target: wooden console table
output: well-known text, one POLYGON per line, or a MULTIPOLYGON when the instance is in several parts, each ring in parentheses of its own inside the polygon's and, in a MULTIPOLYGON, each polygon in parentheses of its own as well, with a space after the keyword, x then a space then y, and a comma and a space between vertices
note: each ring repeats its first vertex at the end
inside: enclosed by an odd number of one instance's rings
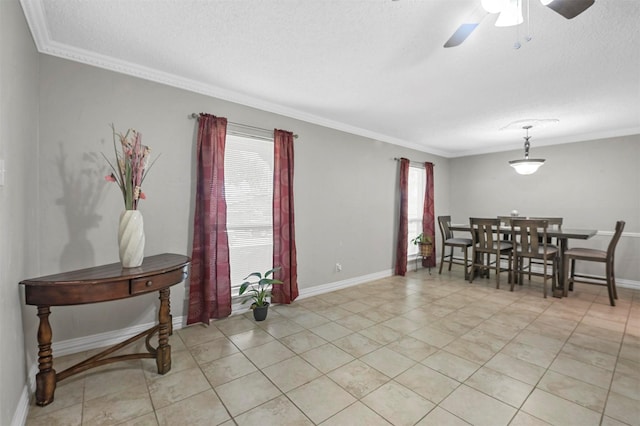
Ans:
POLYGON ((161 254, 145 258, 143 264, 136 268, 122 268, 121 264, 117 263, 31 279, 24 280, 19 283, 25 286, 26 304, 37 306, 38 314, 40 319, 37 338, 39 350, 38 355, 39 371, 36 376, 36 405, 44 406, 53 402, 56 385, 61 380, 94 367, 119 361, 143 358, 155 358, 159 374, 166 374, 171 368, 171 348, 168 342, 168 337, 172 332, 170 308, 170 286, 180 283, 186 279, 190 260, 187 256, 172 254, 161 254), (144 294, 159 290, 160 305, 157 325, 59 373, 53 369, 52 340, 52 331, 49 321, 50 307, 94 303, 127 298, 144 294), (138 353, 107 357, 112 353, 145 336, 147 353, 138 353), (150 339, 158 331, 158 348, 151 347, 150 339))

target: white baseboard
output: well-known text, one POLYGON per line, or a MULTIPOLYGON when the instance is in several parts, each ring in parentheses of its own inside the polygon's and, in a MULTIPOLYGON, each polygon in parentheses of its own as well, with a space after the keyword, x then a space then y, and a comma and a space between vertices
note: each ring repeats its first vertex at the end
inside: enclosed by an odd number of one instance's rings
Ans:
POLYGON ((302 299, 333 291, 350 287, 372 281, 393 276, 393 270, 387 270, 371 274, 351 278, 344 280, 334 282, 300 290, 298 299, 302 299))
MULTIPOLYGON (((28 413, 30 400, 29 397, 30 393, 29 390, 28 385, 25 385, 19 399, 11 424, 11 426, 23 426, 25 425, 28 413)), ((34 374, 34 382, 35 380, 35 372, 34 374)))
MULTIPOLYGON (((63 356, 88 350, 114 345, 123 341, 155 326, 156 322, 137 325, 118 330, 111 331, 78 338, 70 339, 64 341, 52 343, 52 349, 55 356, 63 356)), ((183 327, 183 317, 172 317, 172 324, 174 329, 179 329, 183 327)))

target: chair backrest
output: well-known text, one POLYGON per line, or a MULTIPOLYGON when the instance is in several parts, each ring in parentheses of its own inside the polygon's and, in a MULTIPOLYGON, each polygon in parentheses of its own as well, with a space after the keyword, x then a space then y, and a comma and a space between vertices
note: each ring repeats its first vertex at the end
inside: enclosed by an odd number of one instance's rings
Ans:
POLYGON ((450 230, 451 220, 451 216, 438 216, 438 221, 442 237, 443 242, 447 240, 448 239, 453 238, 453 231, 450 230))
POLYGON ((548 221, 545 219, 513 219, 511 223, 511 229, 512 239, 518 243, 517 252, 524 256, 535 257, 540 254, 540 246, 546 254, 547 248, 547 235, 548 221))
POLYGON ((470 218, 470 224, 473 244, 475 248, 481 251, 496 251, 496 243, 500 242, 500 220, 497 218, 470 218))
POLYGON ((607 252, 607 257, 613 260, 614 252, 615 254, 615 249, 623 231, 625 226, 625 221, 617 221, 614 235, 611 240, 608 247, 607 252))
MULTIPOLYGON (((561 230, 563 219, 562 217, 532 217, 528 219, 545 220, 547 220, 548 224, 548 229, 561 230)), ((554 242, 552 237, 548 237, 546 242, 550 244, 554 242)), ((559 244, 559 240, 557 238, 555 244, 559 244)))
POLYGON ((563 222, 563 218, 561 217, 531 217, 528 219, 545 220, 548 222, 548 229, 561 229, 563 222))

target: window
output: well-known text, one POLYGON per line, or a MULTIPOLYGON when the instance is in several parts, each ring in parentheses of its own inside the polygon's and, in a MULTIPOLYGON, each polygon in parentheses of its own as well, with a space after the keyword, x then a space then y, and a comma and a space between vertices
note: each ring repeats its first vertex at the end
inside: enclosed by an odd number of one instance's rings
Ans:
POLYGON ((418 254, 418 246, 414 245, 411 240, 418 236, 422 231, 422 224, 424 203, 425 187, 425 168, 410 166, 409 170, 408 189, 408 249, 407 254, 409 258, 418 254))
POLYGON ((273 223, 272 214, 273 192, 273 141, 227 134, 225 153, 225 191, 227 206, 227 229, 229 241, 229 249, 232 297, 237 296, 239 288, 246 276, 253 272, 264 272, 271 269, 273 246, 273 223))

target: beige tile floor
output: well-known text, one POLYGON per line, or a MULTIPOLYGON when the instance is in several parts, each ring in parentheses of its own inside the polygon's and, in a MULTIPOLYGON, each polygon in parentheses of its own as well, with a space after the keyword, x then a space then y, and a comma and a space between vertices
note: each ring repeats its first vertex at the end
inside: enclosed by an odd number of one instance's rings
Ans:
MULTIPOLYGON (((296 301, 290 306, 273 306, 266 321, 257 324, 248 313, 213 322, 210 326, 197 325, 177 330, 171 338, 173 368, 167 375, 157 376, 153 359, 111 364, 60 382, 54 403, 46 407, 30 407, 27 425, 369 425, 612 425, 640 425, 640 292, 620 288, 617 307, 609 307, 605 287, 579 285, 567 299, 543 298, 540 282, 527 283, 513 291, 494 289, 494 280, 476 280, 472 285, 462 280, 460 270, 440 275, 423 270, 389 278, 296 301)), ((56 358, 55 365, 59 370, 85 357, 86 353, 56 358)))

